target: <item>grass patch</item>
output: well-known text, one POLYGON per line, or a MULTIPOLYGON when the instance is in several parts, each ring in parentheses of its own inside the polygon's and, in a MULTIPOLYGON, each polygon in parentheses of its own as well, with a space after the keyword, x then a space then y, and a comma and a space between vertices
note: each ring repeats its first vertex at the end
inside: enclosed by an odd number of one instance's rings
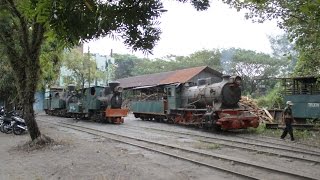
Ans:
POLYGON ((247 132, 250 133, 255 133, 260 134, 264 133, 267 129, 266 128, 266 124, 264 123, 260 123, 258 127, 257 128, 253 128, 251 127, 247 129, 247 132))
POLYGON ((306 130, 294 130, 294 136, 300 139, 307 139, 312 137, 313 135, 314 134, 310 131, 306 130))
POLYGON ((198 142, 200 143, 195 143, 197 144, 193 145, 194 148, 199 149, 203 149, 212 150, 219 149, 222 147, 218 144, 212 143, 198 142))
MULTIPOLYGON (((301 130, 300 130, 293 128, 293 134, 296 140, 303 142, 307 144, 318 146, 320 147, 320 131, 301 130)), ((283 128, 277 129, 267 129, 265 124, 259 124, 261 125, 257 128, 252 128, 248 129, 248 133, 271 137, 280 138, 283 132, 283 128)), ((286 138, 288 138, 290 137, 289 133, 286 138)))
POLYGON ((283 131, 283 129, 267 129, 262 133, 260 134, 263 135, 271 137, 279 137, 279 139, 283 131))

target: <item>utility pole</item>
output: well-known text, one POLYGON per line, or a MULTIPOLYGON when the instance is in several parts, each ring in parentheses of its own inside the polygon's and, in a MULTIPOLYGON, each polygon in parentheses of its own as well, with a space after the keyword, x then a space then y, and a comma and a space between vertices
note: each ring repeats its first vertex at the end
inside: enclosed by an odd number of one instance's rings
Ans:
MULTIPOLYGON (((95 74, 95 85, 96 87, 98 85, 98 81, 97 83, 98 79, 98 78, 96 74, 95 74)), ((97 74, 98 69, 97 64, 97 62, 95 67, 96 69, 95 73, 96 71, 97 74)), ((96 60, 94 61, 96 62, 96 60)))
MULTIPOLYGON (((110 63, 108 67, 110 66, 111 63, 112 65, 111 59, 112 61, 113 53, 113 49, 111 49, 110 52, 110 59, 108 63, 110 63)), ((109 67, 108 70, 108 84, 111 80, 110 75, 111 77, 109 67)))
POLYGON ((109 81, 108 71, 109 73, 108 69, 109 69, 108 57, 106 54, 105 59, 106 57, 105 65, 106 77, 108 78, 104 79, 107 86, 109 81))
POLYGON ((89 82, 89 89, 90 87, 90 80, 91 82, 90 75, 90 48, 88 45, 88 60, 89 66, 88 64, 89 70, 89 79, 88 84, 89 82))

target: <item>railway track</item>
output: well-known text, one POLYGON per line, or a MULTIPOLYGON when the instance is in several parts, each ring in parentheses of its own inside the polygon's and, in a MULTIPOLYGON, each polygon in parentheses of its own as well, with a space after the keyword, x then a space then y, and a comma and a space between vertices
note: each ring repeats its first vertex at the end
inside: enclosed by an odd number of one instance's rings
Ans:
MULTIPOLYGON (((286 150, 297 153, 301 152, 304 153, 312 155, 320 156, 320 147, 312 145, 301 143, 297 145, 307 146, 309 147, 305 148, 297 147, 296 143, 290 145, 282 143, 285 141, 278 139, 277 139, 270 137, 264 136, 264 139, 272 139, 272 141, 268 141, 255 138, 252 138, 244 136, 239 135, 232 133, 231 135, 229 134, 223 134, 224 136, 228 137, 237 137, 240 139, 246 139, 248 140, 262 143, 262 146, 265 146, 267 148, 270 147, 270 148, 286 150), (265 145, 266 143, 270 145, 271 146, 265 145), (312 150, 312 149, 316 149, 317 150, 312 150), (278 142, 274 142, 274 140, 276 141, 278 142), (280 148, 278 147, 281 146, 280 148)), ((206 138, 211 138, 216 139, 213 137, 209 136, 205 136, 192 133, 186 133, 175 131, 170 131, 162 129, 146 127, 144 126, 134 126, 130 125, 129 127, 143 128, 150 129, 167 132, 178 133, 186 135, 190 135, 195 136, 206 138)), ((251 144, 255 146, 260 146, 259 144, 255 143, 251 143, 251 144)), ((158 124, 157 122, 149 121, 147 122, 158 124)), ((210 131, 204 130, 203 132, 211 133, 210 132, 210 131)), ((229 140, 227 139, 222 139, 227 141, 229 140)), ((239 143, 241 142, 239 141, 235 141, 239 143)), ((246 143, 249 145, 250 143, 246 143)))
MULTIPOLYGON (((315 151, 311 151, 308 149, 299 148, 287 145, 281 144, 260 140, 258 140, 251 138, 239 137, 244 139, 248 139, 252 141, 257 141, 260 143, 245 142, 227 138, 207 136, 190 133, 175 131, 166 130, 162 129, 146 127, 136 126, 129 126, 129 128, 134 128, 139 129, 143 128, 149 130, 170 133, 173 135, 177 135, 178 134, 202 138, 196 140, 206 143, 213 143, 233 148, 237 148, 245 150, 252 151, 260 153, 265 153, 269 155, 273 155, 279 157, 279 156, 298 160, 303 161, 314 163, 320 163, 320 152, 315 151), (265 144, 261 144, 262 141, 265 144), (278 152, 274 152, 275 149, 278 152)), ((128 128, 128 126, 125 127, 128 128)))
POLYGON ((39 121, 71 129, 93 135, 98 136, 115 141, 137 147, 169 156, 196 164, 202 166, 215 169, 226 172, 229 174, 232 174, 240 178, 251 179, 318 179, 307 173, 303 172, 296 172, 296 171, 281 167, 276 167, 259 163, 233 157, 211 153, 196 151, 192 149, 179 147, 175 145, 171 145, 143 139, 128 136, 96 129, 68 123, 63 122, 55 123, 47 121, 39 120, 39 121), (271 172, 272 176, 269 176, 271 172))
MULTIPOLYGON (((251 137, 246 137, 241 135, 237 135, 237 137, 246 139, 250 140, 254 140, 262 142, 265 142, 273 144, 283 144, 283 140, 279 139, 279 138, 264 136, 260 136, 258 137, 263 137, 263 139, 268 139, 272 141, 269 141, 265 140, 250 138, 251 137), (276 143, 273 142, 276 141, 276 143)), ((301 142, 298 143, 303 146, 308 146, 308 149, 303 148, 306 150, 314 152, 319 152, 320 154, 320 147, 315 145, 305 143, 301 142), (319 151, 312 150, 312 149, 316 149, 319 150, 319 151)), ((287 146, 292 148, 292 147, 296 148, 296 146, 292 146, 288 145, 287 146)))
MULTIPOLYGON (((131 125, 129 126, 125 126, 127 127, 142 128, 159 131, 175 133, 179 134, 188 135, 206 138, 219 139, 228 141, 231 139, 227 138, 230 137, 234 138, 237 137, 240 139, 246 139, 252 141, 259 142, 257 143, 248 143, 241 141, 239 141, 231 140, 236 142, 255 145, 255 146, 259 146, 261 145, 267 147, 271 147, 277 149, 281 146, 280 148, 280 149, 286 150, 294 152, 303 152, 308 151, 305 153, 312 155, 319 155, 320 157, 320 149, 319 147, 300 143, 298 144, 305 146, 309 146, 306 148, 297 147, 296 144, 290 145, 282 143, 285 141, 278 139, 277 139, 270 137, 265 136, 264 138, 267 139, 272 139, 272 141, 263 140, 244 136, 235 134, 222 134, 226 137, 225 138, 213 137, 209 135, 208 136, 185 132, 174 131, 170 131, 162 128, 152 128, 144 126, 137 126, 131 125), (274 142, 275 139, 278 142, 274 142), (271 146, 269 146, 265 144, 269 144, 271 146), (318 149, 316 150, 311 150, 313 149, 318 149), (259 144, 259 143, 263 143, 264 144, 259 144), (281 148, 281 147, 285 147, 283 148, 281 148), (291 149, 294 148, 294 150, 291 149), (309 148, 311 147, 312 149, 309 148)), ((209 132, 205 131, 203 131, 207 133, 209 132)))

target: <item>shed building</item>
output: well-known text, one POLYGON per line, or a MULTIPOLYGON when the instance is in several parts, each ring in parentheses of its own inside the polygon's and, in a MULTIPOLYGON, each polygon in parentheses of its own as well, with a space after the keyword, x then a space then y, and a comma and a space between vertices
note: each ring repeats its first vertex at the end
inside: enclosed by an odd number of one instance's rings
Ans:
POLYGON ((152 86, 157 86, 169 84, 180 83, 185 83, 189 82, 190 83, 197 84, 199 79, 202 80, 206 80, 206 82, 210 81, 210 83, 219 82, 222 80, 222 73, 219 72, 207 66, 199 66, 201 67, 196 67, 178 70, 166 72, 157 73, 144 75, 119 79, 116 80, 119 81, 121 85, 124 89, 129 89, 152 86))

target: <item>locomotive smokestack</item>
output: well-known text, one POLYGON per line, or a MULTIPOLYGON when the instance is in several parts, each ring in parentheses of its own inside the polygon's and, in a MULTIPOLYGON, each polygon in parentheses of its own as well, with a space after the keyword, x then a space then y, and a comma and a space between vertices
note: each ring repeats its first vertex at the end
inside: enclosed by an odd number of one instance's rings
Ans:
POLYGON ((120 85, 120 82, 116 81, 111 82, 109 84, 109 88, 110 86, 111 91, 114 91, 116 87, 120 85))
POLYGON ((225 81, 229 81, 229 80, 231 76, 229 75, 224 75, 222 77, 224 82, 225 81))

